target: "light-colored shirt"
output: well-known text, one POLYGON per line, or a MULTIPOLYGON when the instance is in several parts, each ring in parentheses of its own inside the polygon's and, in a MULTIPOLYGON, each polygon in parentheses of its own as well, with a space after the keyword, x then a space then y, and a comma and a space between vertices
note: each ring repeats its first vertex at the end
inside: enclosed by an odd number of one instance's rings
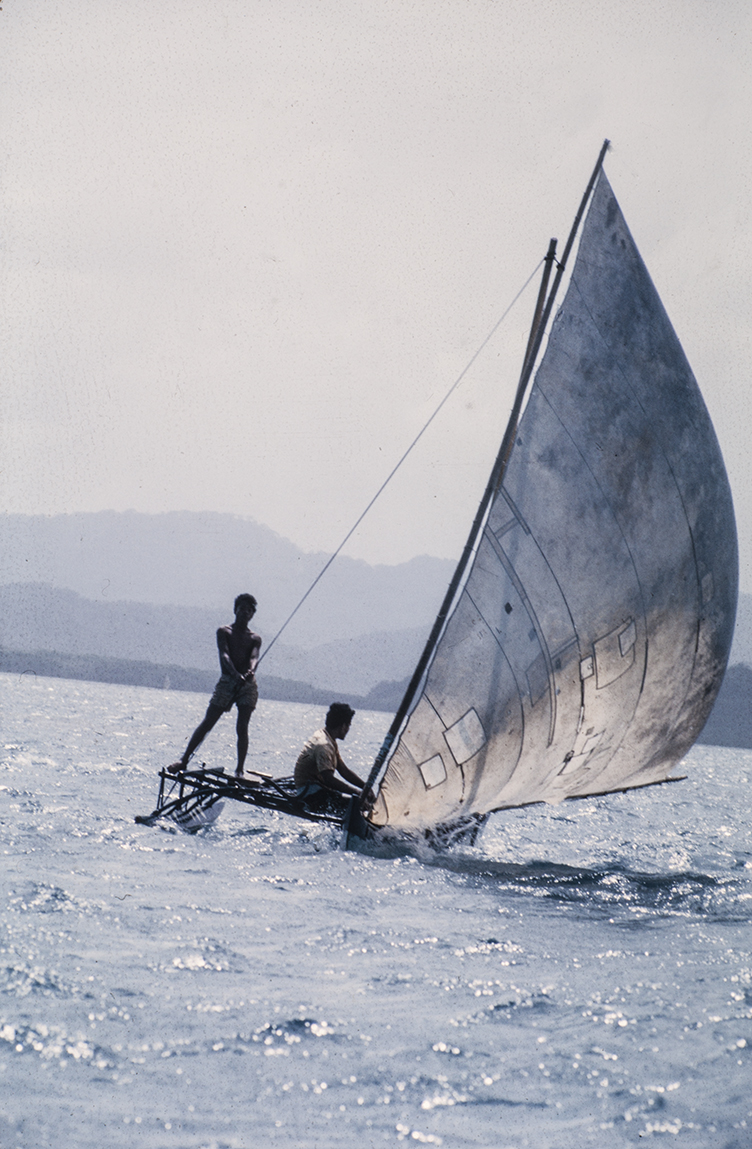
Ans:
MULTIPOLYGON (((343 764, 337 748, 336 741, 325 729, 320 729, 307 740, 296 762, 294 776, 295 783, 299 788, 314 783, 321 784, 323 776, 336 770, 338 766, 343 764)), ((324 776, 323 781, 328 781, 324 776)))

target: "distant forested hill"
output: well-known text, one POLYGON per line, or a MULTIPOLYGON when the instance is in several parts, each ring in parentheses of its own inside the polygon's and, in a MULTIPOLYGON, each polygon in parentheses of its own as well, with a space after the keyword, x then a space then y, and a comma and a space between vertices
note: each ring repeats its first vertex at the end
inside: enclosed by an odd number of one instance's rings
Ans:
MULTIPOLYGON (((18 652, 0 649, 0 673, 69 679, 146 687, 163 690, 191 691, 210 695, 218 674, 172 665, 86 655, 64 654, 53 651, 18 652)), ((339 699, 339 692, 329 688, 315 687, 310 684, 259 673, 260 694, 263 699, 305 703, 326 706, 339 699)), ((380 682, 374 689, 364 696, 346 692, 346 700, 357 709, 396 711, 407 683, 380 682)))
MULTIPOLYGON (((234 596, 248 590, 260 602, 255 624, 267 641, 289 615, 320 572, 329 556, 304 552, 265 526, 237 516, 208 513, 176 512, 158 515, 101 512, 50 516, 0 515, 0 584, 46 584, 56 589, 72 591, 101 605, 126 602, 168 607, 185 607, 208 612, 221 622, 231 620, 234 596)), ((395 566, 377 566, 340 556, 317 586, 284 637, 293 646, 308 647, 376 632, 412 629, 432 622, 454 569, 454 562, 422 556, 395 566)))
POLYGON ((737 664, 729 667, 712 712, 698 741, 704 744, 733 747, 752 748, 752 670, 748 665, 737 664))
MULTIPOLYGON (((216 677, 219 669, 215 635, 217 627, 232 620, 232 610, 185 608, 129 602, 92 601, 70 591, 37 584, 0 585, 0 648, 15 652, 54 651, 61 655, 93 656, 99 659, 117 659, 194 669, 216 677)), ((298 647, 279 641, 262 663, 263 674, 365 696, 378 682, 403 678, 411 672, 428 633, 429 625, 408 630, 392 632, 382 631, 309 647, 298 647)))

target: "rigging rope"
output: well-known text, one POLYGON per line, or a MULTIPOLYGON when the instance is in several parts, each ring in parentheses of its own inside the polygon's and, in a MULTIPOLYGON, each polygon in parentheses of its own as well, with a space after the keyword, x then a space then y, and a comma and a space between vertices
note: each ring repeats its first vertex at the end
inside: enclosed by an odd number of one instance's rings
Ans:
POLYGON ((541 260, 475 352, 467 364, 376 492, 337 548, 330 557, 293 610, 276 633, 258 660, 259 665, 272 648, 344 547, 416 445, 468 372, 536 275, 543 262, 541 260))

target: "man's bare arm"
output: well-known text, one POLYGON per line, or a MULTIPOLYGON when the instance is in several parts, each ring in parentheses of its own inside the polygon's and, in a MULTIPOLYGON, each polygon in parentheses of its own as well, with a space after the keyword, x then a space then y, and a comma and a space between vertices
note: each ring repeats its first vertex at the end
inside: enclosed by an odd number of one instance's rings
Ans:
MULTIPOLYGON (((337 767, 339 772, 352 786, 357 788, 355 791, 356 795, 362 795, 367 801, 371 802, 375 801, 375 796, 372 790, 365 791, 365 784, 358 775, 351 770, 340 760, 337 767)), ((353 792, 349 786, 346 792, 351 793, 353 792)))
POLYGON ((252 648, 249 669, 243 677, 248 680, 254 676, 259 659, 261 641, 258 636, 254 636, 255 640, 252 648))
POLYGON ((362 785, 356 788, 337 777, 334 770, 328 770, 319 775, 319 782, 325 788, 333 790, 349 795, 360 795, 362 789, 362 785))
POLYGON ((341 761, 340 760, 337 767, 338 771, 347 782, 354 786, 358 787, 359 791, 362 790, 365 784, 358 776, 341 761))

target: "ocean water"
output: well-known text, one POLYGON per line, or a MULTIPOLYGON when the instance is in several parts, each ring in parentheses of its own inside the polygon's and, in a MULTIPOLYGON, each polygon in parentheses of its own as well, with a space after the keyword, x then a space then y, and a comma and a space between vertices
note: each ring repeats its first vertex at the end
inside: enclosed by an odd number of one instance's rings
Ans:
MULTIPOLYGON (((216 826, 194 835, 132 821, 155 805, 157 768, 172 760, 205 710, 203 695, 0 674, 0 819, 3 901, 0 922, 0 1146, 4 1149, 137 1146, 208 1149, 379 1147, 401 1144, 477 1149, 559 1149, 670 1144, 686 1149, 748 1149, 752 1144, 752 842, 749 825, 752 752, 696 746, 686 758, 687 781, 627 794, 494 815, 476 846, 441 855, 378 857, 341 852, 333 831, 228 803, 216 826)), ((251 726, 251 763, 279 775, 289 774, 300 743, 323 720, 320 708, 261 701, 251 726)), ((388 722, 388 715, 361 712, 344 747, 346 761, 364 774, 388 722)), ((213 765, 233 766, 234 728, 226 717, 198 754, 213 765)))

